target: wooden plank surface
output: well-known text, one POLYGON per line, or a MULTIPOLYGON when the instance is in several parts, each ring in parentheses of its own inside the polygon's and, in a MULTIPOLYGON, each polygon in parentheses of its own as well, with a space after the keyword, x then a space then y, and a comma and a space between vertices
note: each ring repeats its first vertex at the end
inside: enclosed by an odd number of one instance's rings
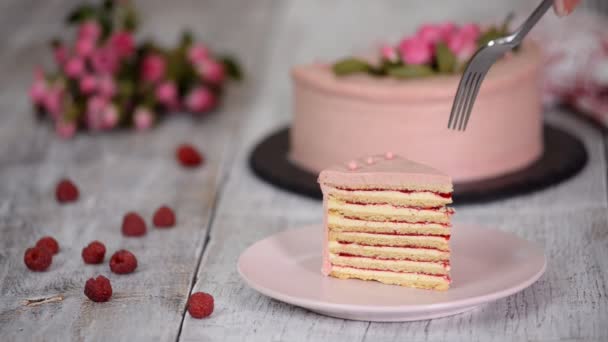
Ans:
POLYGON ((293 64, 318 59, 326 60, 368 48, 369 41, 397 37, 425 20, 495 18, 512 9, 531 6, 527 0, 510 2, 466 0, 439 6, 422 0, 367 2, 309 0, 201 1, 139 1, 144 23, 141 36, 153 36, 165 43, 173 42, 181 28, 188 25, 219 50, 235 52, 244 63, 249 75, 247 83, 232 88, 222 112, 194 124, 187 118, 171 120, 152 132, 132 135, 121 133, 98 137, 84 136, 69 142, 58 141, 48 127, 32 120, 25 94, 33 66, 48 53, 43 38, 61 32, 61 16, 76 0, 41 1, 6 1, 0 4, 1 25, 7 29, 0 32, 0 85, 0 340, 106 340, 339 341, 437 341, 568 340, 607 341, 608 297, 608 232, 607 139, 598 130, 557 110, 548 115, 548 120, 583 137, 590 154, 590 164, 575 178, 539 193, 484 205, 457 207, 456 221, 492 226, 513 232, 544 247, 550 260, 546 273, 537 284, 519 294, 455 317, 412 323, 367 323, 328 318, 266 298, 245 286, 236 272, 236 259, 248 245, 275 232, 321 221, 321 203, 278 190, 256 179, 247 167, 247 157, 255 141, 291 120, 291 99, 288 69, 293 64), (133 276, 114 276, 106 265, 82 267, 80 248, 93 239, 105 241, 110 253, 119 248, 129 248, 140 258, 140 267, 133 276), (123 238, 118 231, 123 212, 138 209, 148 220, 156 207, 165 202, 177 208, 178 227, 168 232, 151 229, 144 239, 123 238), (22 262, 22 251, 44 233, 56 236, 63 248, 49 272, 37 274, 26 270, 22 262), (180 169, 172 162, 174 146, 185 139, 200 145, 208 160, 205 167, 193 172, 180 169), (217 303, 213 317, 196 321, 184 313, 185 301, 192 287, 214 294, 217 303), (84 280, 95 274, 109 275, 116 291, 111 303, 93 304, 82 295, 84 280), (82 199, 72 206, 58 206, 53 199, 53 185, 62 175, 71 177, 81 186, 82 199), (33 307, 24 305, 23 299, 60 296, 64 299, 33 307))
MULTIPOLYGON (((12 4, 11 13, 26 19, 27 9, 31 10, 31 16, 15 28, 16 35, 3 38, 10 50, 3 52, 2 68, 9 76, 2 82, 9 89, 1 95, 0 166, 0 329, 2 341, 23 340, 155 340, 176 341, 181 326, 186 301, 205 243, 217 196, 224 178, 243 112, 256 98, 255 76, 249 79, 250 84, 232 87, 221 113, 196 121, 184 117, 171 120, 155 130, 141 134, 118 133, 101 136, 82 136, 68 142, 58 141, 48 126, 35 123, 25 96, 33 65, 46 53, 46 38, 60 31, 68 2, 56 1, 12 4), (139 267, 134 275, 119 276, 110 272, 107 263, 99 266, 84 266, 80 257, 81 248, 95 238, 105 242, 109 255, 119 248, 130 249, 139 258, 139 267), (130 209, 140 212, 149 223, 154 210, 164 202, 177 209, 178 227, 164 232, 151 228, 145 238, 123 238, 120 233, 121 216, 130 209), (34 273, 27 270, 22 261, 24 249, 46 234, 56 237, 63 248, 48 272, 34 273), (206 157, 206 165, 198 170, 183 170, 174 161, 174 147, 185 140, 200 146, 206 157), (92 303, 82 294, 86 278, 102 273, 111 279, 114 289, 112 301, 102 304, 92 303), (75 205, 61 206, 54 201, 54 185, 63 176, 71 177, 80 187, 82 197, 75 205), (34 307, 23 306, 24 299, 63 296, 63 300, 34 307), (8 62, 20 59, 18 64, 8 62)), ((257 1, 257 8, 238 1, 207 2, 183 1, 175 5, 178 11, 166 12, 166 2, 148 0, 141 14, 145 18, 142 37, 154 32, 162 42, 175 41, 180 30, 188 25, 220 51, 230 51, 245 57, 245 69, 254 70, 265 54, 261 42, 272 22, 273 8, 268 1, 257 1), (230 24, 251 27, 247 30, 224 29, 230 24)))

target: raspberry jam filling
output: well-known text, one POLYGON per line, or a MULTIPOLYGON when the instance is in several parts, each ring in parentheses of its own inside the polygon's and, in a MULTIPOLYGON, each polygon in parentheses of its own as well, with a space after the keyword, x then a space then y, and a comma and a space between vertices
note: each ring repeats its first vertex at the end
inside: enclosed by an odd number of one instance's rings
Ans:
POLYGON ((442 238, 449 241, 451 236, 449 235, 444 235, 424 234, 410 233, 388 232, 376 232, 370 233, 372 232, 351 231, 343 231, 343 233, 361 233, 377 235, 401 236, 405 236, 424 237, 435 237, 442 238))
POLYGON ((350 245, 352 244, 360 246, 375 247, 386 247, 405 248, 418 249, 433 250, 441 252, 449 252, 449 250, 442 250, 437 248, 431 247, 427 247, 408 245, 388 245, 384 244, 380 245, 376 245, 360 243, 336 240, 339 244, 344 245, 350 245))
MULTIPOLYGON (((398 220, 394 220, 390 219, 392 220, 378 221, 372 221, 375 222, 384 222, 402 224, 420 224, 418 225, 428 224, 439 225, 445 227, 446 229, 451 227, 451 223, 444 223, 425 221, 412 222, 408 221, 398 220)), ((366 222, 370 222, 366 219, 350 216, 346 216, 342 215, 343 218, 350 220, 354 220, 366 222)))
MULTIPOLYGON (((416 210, 420 211, 422 210, 435 211, 439 211, 443 208, 446 207, 442 205, 430 207, 413 206, 403 205, 397 205, 389 203, 383 202, 385 203, 369 203, 353 201, 344 201, 345 203, 353 205, 369 206, 369 205, 373 206, 378 205, 384 205, 391 206, 397 208, 402 208, 416 210)), ((446 208, 446 213, 450 210, 446 208)))
POLYGON ((373 271, 388 272, 402 274, 415 274, 434 277, 441 278, 449 282, 451 282, 451 278, 450 277, 446 275, 442 275, 432 274, 421 272, 405 272, 389 270, 370 268, 361 268, 349 266, 339 266, 341 267, 354 269, 366 271, 373 271))
POLYGON ((416 193, 430 193, 439 196, 443 198, 450 199, 452 198, 452 193, 445 193, 433 191, 425 190, 419 190, 393 189, 371 188, 361 189, 357 189, 342 187, 336 187, 337 189, 347 191, 392 191, 399 192, 407 194, 416 193))
POLYGON ((450 266, 450 262, 448 261, 424 261, 406 258, 397 259, 395 258, 386 258, 374 256, 366 256, 358 255, 347 253, 338 253, 337 255, 341 257, 346 257, 363 258, 376 260, 391 261, 407 261, 418 262, 433 263, 442 265, 444 267, 450 266))

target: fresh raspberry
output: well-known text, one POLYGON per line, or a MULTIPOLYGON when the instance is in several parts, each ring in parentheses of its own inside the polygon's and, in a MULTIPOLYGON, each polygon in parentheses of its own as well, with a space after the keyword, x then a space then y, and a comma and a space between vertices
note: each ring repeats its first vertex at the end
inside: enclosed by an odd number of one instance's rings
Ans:
POLYGON ((59 203, 73 202, 77 200, 79 196, 79 192, 77 187, 70 180, 66 179, 62 179, 56 186, 56 198, 59 203))
POLYGON ((165 228, 174 227, 176 219, 175 218, 175 214, 173 210, 167 206, 163 206, 158 208, 153 217, 153 222, 156 227, 161 228, 165 228))
POLYGON ((91 300, 95 302, 105 302, 109 300, 112 295, 112 287, 109 279, 101 275, 96 278, 91 278, 87 280, 85 285, 84 294, 91 300))
POLYGON ((122 231, 123 235, 128 236, 141 236, 145 235, 147 230, 145 222, 141 216, 134 212, 129 212, 124 216, 122 226, 122 231))
POLYGON ((178 160, 182 166, 191 168, 199 166, 203 162, 203 158, 196 148, 189 144, 183 144, 178 147, 176 152, 176 156, 178 160))
POLYGON ((110 268, 112 272, 119 274, 125 274, 132 273, 137 267, 137 260, 135 256, 130 252, 126 250, 120 250, 113 254, 110 260, 110 268))
POLYGON ((191 295, 188 302, 188 311, 192 317, 200 319, 207 317, 211 315, 214 309, 214 298, 210 294, 202 292, 196 292, 191 295))
POLYGON ((52 253, 45 248, 35 247, 26 249, 24 256, 24 262, 29 269, 33 271, 45 271, 51 265, 52 261, 52 253))
POLYGON ((93 241, 82 250, 82 258, 86 264, 99 264, 103 262, 105 256, 106 250, 105 245, 98 241, 93 241))
POLYGON ((46 249, 52 254, 57 254, 59 251, 59 245, 57 241, 52 237, 48 236, 45 236, 37 241, 36 246, 37 247, 46 249))

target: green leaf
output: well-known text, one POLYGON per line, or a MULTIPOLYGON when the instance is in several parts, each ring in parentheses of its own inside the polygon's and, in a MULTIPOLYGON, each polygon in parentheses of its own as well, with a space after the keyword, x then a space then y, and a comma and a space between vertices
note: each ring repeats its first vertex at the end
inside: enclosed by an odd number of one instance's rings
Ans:
POLYGON ((114 0, 104 0, 102 4, 103 8, 108 11, 111 11, 114 7, 114 0))
POLYGON ((440 73, 451 73, 454 71, 457 60, 456 56, 452 52, 444 42, 439 42, 436 46, 436 57, 438 69, 440 73))
POLYGON ((229 56, 224 56, 220 58, 221 63, 222 63, 227 74, 230 78, 238 81, 242 80, 244 76, 241 68, 237 61, 233 57, 229 56))
POLYGON ((363 73, 361 72, 367 73, 371 71, 372 67, 365 61, 359 59, 353 58, 348 58, 337 62, 333 66, 333 71, 336 75, 341 76, 347 75, 355 73, 363 73))
POLYGON ((66 24, 77 24, 83 21, 90 19, 94 19, 97 14, 96 8, 91 5, 85 4, 75 8, 75 9, 70 12, 66 18, 66 24))
POLYGON ((136 30, 138 25, 138 21, 136 12, 131 8, 129 8, 125 14, 124 16, 123 23, 123 27, 128 31, 132 32, 136 30))
POLYGON ((190 30, 186 30, 182 32, 180 40, 180 47, 188 47, 193 44, 194 39, 193 34, 190 30))
POLYGON ((388 75, 398 78, 402 79, 417 78, 431 76, 434 74, 433 70, 430 66, 426 65, 405 65, 396 67, 387 70, 388 75))

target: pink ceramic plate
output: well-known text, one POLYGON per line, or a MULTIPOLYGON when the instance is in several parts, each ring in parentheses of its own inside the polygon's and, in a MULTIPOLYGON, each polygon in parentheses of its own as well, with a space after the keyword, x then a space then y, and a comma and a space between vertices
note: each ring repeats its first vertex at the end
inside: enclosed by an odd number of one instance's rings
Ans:
POLYGON ((460 225, 454 226, 451 240, 452 254, 451 288, 444 292, 413 289, 359 280, 342 280, 323 276, 320 272, 322 226, 316 225, 281 232, 256 243, 241 254, 238 263, 238 271, 247 284, 261 293, 278 300, 305 308, 318 313, 339 318, 370 321, 409 321, 436 318, 460 313, 489 302, 514 294, 533 284, 545 272, 546 260, 542 249, 525 240, 500 230, 460 225))

